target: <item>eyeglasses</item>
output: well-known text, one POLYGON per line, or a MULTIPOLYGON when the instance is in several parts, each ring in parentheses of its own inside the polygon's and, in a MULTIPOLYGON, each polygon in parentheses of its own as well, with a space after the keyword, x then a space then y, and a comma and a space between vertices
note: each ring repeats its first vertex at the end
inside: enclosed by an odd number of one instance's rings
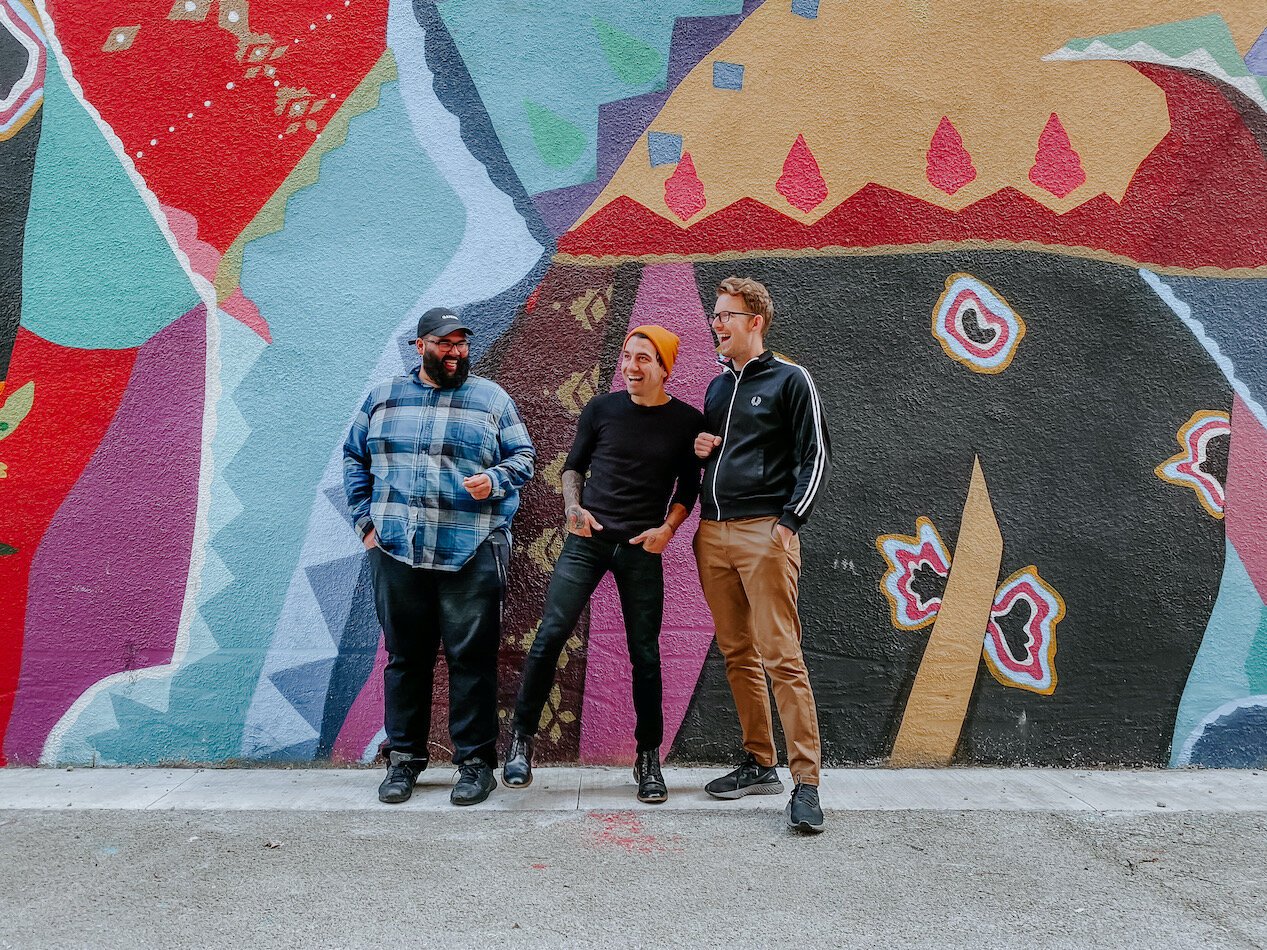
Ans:
POLYGON ((760 315, 751 312, 733 311, 719 311, 712 314, 712 319, 724 325, 728 323, 732 317, 744 316, 755 317, 760 315))
POLYGON ((453 342, 444 340, 424 338, 426 342, 430 343, 434 346, 440 354, 447 354, 455 350, 469 352, 470 345, 468 341, 453 342))

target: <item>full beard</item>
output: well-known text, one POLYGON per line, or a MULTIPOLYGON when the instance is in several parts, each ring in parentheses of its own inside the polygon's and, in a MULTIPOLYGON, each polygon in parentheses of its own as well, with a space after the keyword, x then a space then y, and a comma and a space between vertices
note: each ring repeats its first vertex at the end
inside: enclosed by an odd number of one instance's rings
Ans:
POLYGON ((451 373, 445 368, 444 361, 436 355, 428 351, 422 357, 423 368, 427 375, 443 389, 455 389, 461 386, 467 379, 470 372, 469 357, 458 357, 456 370, 451 373))

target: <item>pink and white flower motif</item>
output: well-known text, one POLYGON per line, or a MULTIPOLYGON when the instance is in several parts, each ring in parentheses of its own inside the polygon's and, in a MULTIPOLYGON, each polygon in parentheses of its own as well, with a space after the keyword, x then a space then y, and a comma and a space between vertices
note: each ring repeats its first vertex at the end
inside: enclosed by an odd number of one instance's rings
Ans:
POLYGON ((926 517, 921 516, 917 519, 915 536, 892 534, 880 536, 875 542, 877 549, 887 562, 888 567, 879 587, 890 603, 891 622, 895 628, 906 630, 916 630, 933 623, 942 602, 941 595, 950 572, 950 555, 932 522, 926 517))
POLYGON ((978 373, 987 374, 1001 373, 1009 366, 1026 331, 1025 322, 998 292, 984 282, 969 274, 957 272, 946 279, 945 288, 934 309, 932 320, 932 333, 948 357, 978 373))
POLYGON ((1192 489, 1204 509, 1214 518, 1223 519, 1225 510, 1225 491, 1224 482, 1227 470, 1228 444, 1230 437, 1230 417, 1222 411, 1207 410, 1194 413, 1176 435, 1181 451, 1156 467, 1155 474, 1169 483, 1192 489))
POLYGON ((1031 565, 1011 575, 997 591, 987 628, 983 655, 990 671, 1001 684, 1045 695, 1053 693, 1057 684, 1055 662, 1057 626, 1066 614, 1065 604, 1060 594, 1040 577, 1036 567, 1031 565), (1025 634, 1025 642, 1017 645, 1015 635, 1010 641, 1004 631, 1004 625, 1016 632, 1018 618, 1020 631, 1025 634))

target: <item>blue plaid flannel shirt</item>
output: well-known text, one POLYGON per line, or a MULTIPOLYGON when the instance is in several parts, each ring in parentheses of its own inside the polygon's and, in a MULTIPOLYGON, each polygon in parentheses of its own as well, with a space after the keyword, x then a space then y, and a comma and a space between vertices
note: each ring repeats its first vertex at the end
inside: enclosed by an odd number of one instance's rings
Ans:
POLYGON ((378 546, 392 557, 416 567, 455 572, 464 565, 493 530, 508 529, 519 506, 519 490, 533 475, 536 452, 513 399, 497 383, 473 375, 457 389, 438 389, 422 383, 416 368, 411 374, 395 378, 372 389, 355 418, 344 445, 344 485, 351 514, 362 539, 374 528, 378 546), (462 485, 463 479, 485 471, 493 482, 489 498, 477 502, 462 485))

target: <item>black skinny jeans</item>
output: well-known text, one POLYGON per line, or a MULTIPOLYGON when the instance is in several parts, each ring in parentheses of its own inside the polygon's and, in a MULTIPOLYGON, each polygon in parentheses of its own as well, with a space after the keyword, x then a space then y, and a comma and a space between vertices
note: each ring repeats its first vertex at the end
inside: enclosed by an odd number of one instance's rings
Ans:
POLYGON ((445 572, 411 567, 374 547, 370 553, 376 607, 389 659, 384 673, 386 743, 382 752, 399 751, 417 759, 428 759, 434 670, 438 648, 443 643, 449 675, 449 719, 455 764, 477 757, 496 765, 497 715, 497 663, 509 546, 506 534, 497 530, 481 546, 459 572, 445 572))
POLYGON ((633 675, 633 700, 636 716, 635 738, 639 752, 659 748, 663 737, 662 682, 659 643, 663 615, 664 587, 661 555, 649 554, 640 546, 569 534, 554 569, 540 626, 526 659, 515 714, 515 730, 535 736, 542 712, 554 682, 557 665, 564 644, 571 635, 582 612, 603 576, 609 571, 613 574, 619 593, 633 675))

